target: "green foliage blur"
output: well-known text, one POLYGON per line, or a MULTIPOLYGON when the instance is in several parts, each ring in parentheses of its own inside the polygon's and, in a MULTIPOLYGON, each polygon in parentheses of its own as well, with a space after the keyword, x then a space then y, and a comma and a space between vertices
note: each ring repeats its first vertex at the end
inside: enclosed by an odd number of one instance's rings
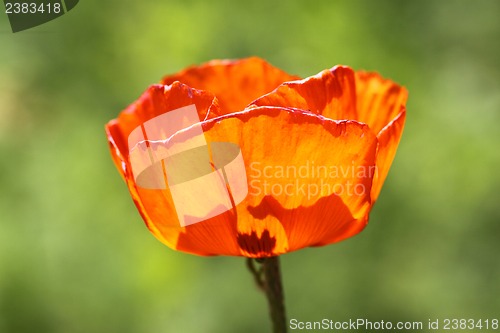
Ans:
POLYGON ((189 65, 217 58, 237 58, 256 55, 289 72, 306 77, 337 64, 375 71, 406 86, 410 92, 406 128, 393 166, 365 231, 351 239, 327 247, 305 249, 281 257, 288 316, 305 322, 327 318, 340 321, 361 318, 377 321, 426 321, 438 318, 499 318, 500 314, 500 149, 500 2, 495 0, 471 1, 245 1, 81 1, 70 13, 37 28, 12 34, 5 13, 0 13, 0 333, 145 333, 150 332, 257 333, 270 331, 266 300, 256 288, 242 258, 194 256, 172 251, 156 240, 147 230, 110 158, 103 125, 133 101, 152 83, 189 65))

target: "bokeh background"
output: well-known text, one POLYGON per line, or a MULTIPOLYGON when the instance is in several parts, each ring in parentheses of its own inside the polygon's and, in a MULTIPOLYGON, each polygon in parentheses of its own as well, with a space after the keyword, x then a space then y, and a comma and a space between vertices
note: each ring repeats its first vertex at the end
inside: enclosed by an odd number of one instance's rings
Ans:
POLYGON ((367 228, 358 236, 331 246, 301 250, 281 257, 288 316, 302 321, 327 319, 344 320, 361 318, 390 321, 407 320, 427 322, 428 318, 500 318, 500 171, 500 35, 500 1, 246 1, 84 1, 63 17, 28 31, 11 34, 6 15, 0 12, 0 333, 157 332, 268 332, 267 302, 255 287, 242 258, 220 257, 203 258, 175 252, 160 244, 146 229, 108 153, 103 125, 164 75, 214 58, 237 58, 256 55, 289 72, 305 77, 340 63, 359 69, 374 70, 406 86, 410 93, 406 128, 393 166, 367 228))

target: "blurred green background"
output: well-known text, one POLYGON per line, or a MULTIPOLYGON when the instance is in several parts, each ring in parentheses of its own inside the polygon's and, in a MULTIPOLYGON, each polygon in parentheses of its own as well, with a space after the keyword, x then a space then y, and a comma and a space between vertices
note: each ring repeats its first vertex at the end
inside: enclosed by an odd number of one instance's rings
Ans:
POLYGON ((69 13, 40 27, 12 34, 5 13, 0 18, 0 333, 150 332, 268 332, 267 302, 255 287, 242 258, 198 257, 172 251, 149 234, 110 158, 103 125, 134 100, 152 83, 189 65, 217 58, 236 58, 256 55, 291 73, 308 76, 339 63, 377 72, 406 86, 410 93, 406 128, 395 161, 366 231, 351 239, 328 247, 306 249, 281 257, 288 316, 302 321, 327 319, 342 320, 361 318, 390 321, 407 320, 427 322, 428 318, 500 318, 500 172, 500 36, 500 1, 231 1, 82 1, 69 13))

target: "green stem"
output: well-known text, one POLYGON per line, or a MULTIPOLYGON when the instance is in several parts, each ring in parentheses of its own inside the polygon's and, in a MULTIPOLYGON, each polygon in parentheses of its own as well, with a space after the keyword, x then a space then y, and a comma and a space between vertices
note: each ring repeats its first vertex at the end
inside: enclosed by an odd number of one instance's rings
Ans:
POLYGON ((255 260, 261 264, 259 269, 256 268, 253 259, 249 258, 247 264, 254 277, 256 283, 259 288, 265 292, 269 306, 269 310, 273 328, 273 333, 286 333, 287 331, 285 306, 284 303, 284 297, 280 267, 279 256, 267 258, 257 259, 255 260))

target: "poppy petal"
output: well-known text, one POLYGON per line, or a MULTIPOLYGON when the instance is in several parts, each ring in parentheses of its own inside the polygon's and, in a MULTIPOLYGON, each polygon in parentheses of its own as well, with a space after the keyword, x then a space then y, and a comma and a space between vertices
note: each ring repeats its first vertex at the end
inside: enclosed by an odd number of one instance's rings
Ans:
POLYGON ((301 80, 286 82, 281 85, 270 93, 254 101, 251 105, 262 106, 275 106, 295 108, 308 111, 335 120, 357 120, 356 111, 356 99, 355 78, 353 70, 345 66, 337 66, 329 70, 325 70, 314 76, 301 80))
POLYGON ((401 107, 401 111, 394 120, 393 120, 381 130, 377 137, 379 142, 377 153, 377 166, 372 188, 372 199, 375 203, 379 195, 383 184, 386 178, 393 160, 402 135, 406 117, 406 112, 404 107, 401 107))
POLYGON ((121 112, 118 118, 109 122, 106 126, 107 135, 110 140, 110 144, 117 148, 122 158, 128 159, 127 139, 131 132, 140 125, 149 120, 167 112, 191 105, 195 105, 200 120, 216 117, 221 114, 220 108, 217 98, 209 92, 193 89, 181 83, 177 82, 169 86, 159 85, 159 84, 150 86, 141 96, 137 101, 121 112))
MULTIPOLYGON (((202 125, 207 143, 232 142, 239 146, 245 164, 248 189, 248 196, 233 209, 201 222, 183 227, 179 226, 171 194, 168 189, 154 190, 136 189, 144 217, 154 224, 167 245, 181 251, 203 255, 241 255, 249 257, 263 257, 276 255, 309 246, 322 244, 324 238, 343 237, 339 232, 352 234, 352 228, 357 228, 356 222, 367 214, 371 206, 370 196, 372 177, 367 173, 359 176, 358 169, 374 170, 377 139, 367 126, 353 121, 334 121, 308 113, 290 109, 270 107, 256 107, 245 111, 204 121, 202 125), (349 194, 347 186, 358 189, 358 195, 349 194), (278 129, 272 137, 268 135, 270 129, 278 129), (324 172, 329 172, 328 177, 324 177, 324 172)), ((189 136, 191 129, 177 133, 176 137, 189 136)), ((199 189, 204 193, 211 195, 208 189, 199 189)))
POLYGON ((178 81, 196 89, 209 91, 217 96, 223 113, 224 114, 243 110, 248 104, 257 98, 273 90, 283 82, 298 79, 298 77, 290 75, 259 58, 254 57, 238 60, 213 60, 202 65, 190 67, 176 74, 165 76, 161 82, 167 85, 178 81))
POLYGON ((358 117, 356 119, 369 125, 372 130, 377 134, 401 112, 401 106, 405 105, 408 95, 407 90, 388 79, 384 79, 377 73, 365 72, 361 71, 356 73, 356 93, 357 97, 356 104, 358 117))
POLYGON ((367 225, 370 211, 379 194, 395 154, 405 122, 406 89, 374 73, 354 72, 349 67, 339 66, 303 80, 287 74, 256 57, 235 61, 213 61, 164 78, 162 82, 170 85, 152 85, 138 100, 105 126, 113 160, 129 189, 134 202, 150 231, 161 241, 173 249, 200 255, 233 255, 259 258, 273 256, 310 246, 320 246, 343 240, 357 234, 367 225), (196 109, 177 121, 170 112, 183 108, 196 109), (145 159, 146 166, 138 171, 134 166, 138 156, 145 159), (188 160, 202 151, 203 160, 188 160), (168 150, 173 147, 194 147, 187 150, 168 150), (187 145, 199 137, 203 139, 194 146, 187 145), (155 122, 160 118, 169 120, 160 124, 155 122), (160 177, 163 183, 158 187, 156 182, 160 177), (218 157, 220 144, 223 158, 218 157), (177 124, 173 130, 169 124, 177 124))

